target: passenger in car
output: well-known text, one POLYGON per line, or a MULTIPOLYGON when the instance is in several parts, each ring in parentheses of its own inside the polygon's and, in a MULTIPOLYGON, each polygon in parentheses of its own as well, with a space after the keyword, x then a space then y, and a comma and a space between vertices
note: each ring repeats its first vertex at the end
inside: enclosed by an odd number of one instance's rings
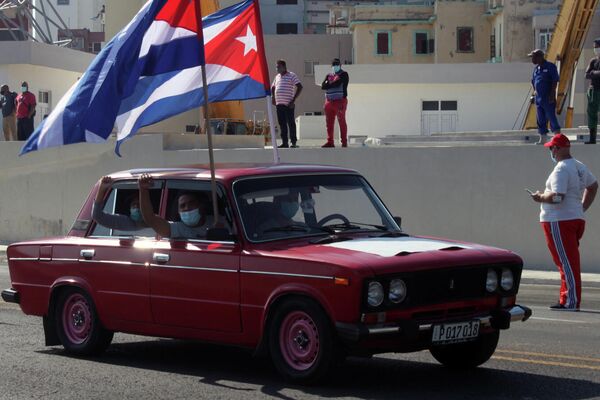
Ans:
POLYGON ((202 194, 194 192, 185 192, 179 195, 177 200, 178 204, 178 211, 181 221, 169 221, 155 214, 150 201, 149 190, 152 185, 152 177, 147 174, 142 174, 138 181, 140 197, 140 208, 144 221, 162 237, 171 238, 196 239, 206 239, 207 230, 213 227, 213 217, 207 214, 207 207, 208 201, 202 194))
POLYGON ((115 214, 110 214, 103 211, 103 202, 106 194, 112 185, 112 179, 108 176, 101 177, 101 182, 92 207, 92 218, 99 224, 108 228, 123 231, 140 231, 148 227, 144 221, 140 212, 139 199, 137 195, 132 195, 126 202, 129 206, 129 215, 115 214))

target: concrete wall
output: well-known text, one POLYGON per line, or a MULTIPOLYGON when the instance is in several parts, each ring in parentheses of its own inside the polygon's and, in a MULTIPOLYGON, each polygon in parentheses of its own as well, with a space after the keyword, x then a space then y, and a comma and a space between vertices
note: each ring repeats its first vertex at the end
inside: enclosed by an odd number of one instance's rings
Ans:
MULTIPOLYGON (((355 148, 328 150, 301 148, 280 152, 283 162, 331 164, 354 168, 363 173, 379 193, 394 215, 402 216, 404 229, 413 234, 435 235, 505 247, 523 256, 528 267, 552 270, 553 266, 538 221, 539 206, 531 201, 523 189, 542 189, 547 176, 553 166, 546 149, 535 146, 495 146, 408 148, 385 147, 377 148, 355 148)), ((18 143, 0 143, 0 191, 0 240, 11 241, 61 234, 67 231, 94 182, 104 174, 130 168, 169 166, 209 162, 206 150, 186 151, 162 151, 162 137, 155 134, 137 137, 123 146, 123 159, 116 158, 111 144, 101 145, 82 144, 46 150, 18 158, 18 143)), ((586 233, 581 243, 583 272, 600 272, 600 223, 600 199, 588 212, 586 233)), ((217 150, 215 156, 217 162, 272 162, 272 153, 269 149, 217 150)), ((596 175, 600 175, 600 159, 594 146, 573 146, 574 155, 589 166, 596 175)))

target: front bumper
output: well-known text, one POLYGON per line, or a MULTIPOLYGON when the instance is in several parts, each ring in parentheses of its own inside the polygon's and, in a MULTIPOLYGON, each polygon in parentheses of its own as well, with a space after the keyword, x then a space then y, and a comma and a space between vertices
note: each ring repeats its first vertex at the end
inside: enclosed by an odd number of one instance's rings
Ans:
POLYGON ((19 293, 15 290, 11 288, 10 289, 6 289, 2 291, 1 295, 3 300, 6 302, 15 303, 19 304, 20 300, 19 295, 19 293))
MULTIPOLYGON (((445 322, 455 322, 453 321, 438 321, 434 322, 414 321, 415 320, 389 324, 368 325, 360 323, 356 324, 342 323, 338 322, 335 324, 339 337, 347 343, 355 343, 365 339, 373 339, 386 338, 389 336, 404 336, 409 340, 423 334, 431 332, 434 324, 445 322)), ((508 329, 511 322, 522 321, 526 321, 532 314, 532 310, 526 306, 516 305, 508 309, 501 309, 495 310, 486 315, 473 317, 468 319, 480 321, 482 328, 503 329, 508 329)))

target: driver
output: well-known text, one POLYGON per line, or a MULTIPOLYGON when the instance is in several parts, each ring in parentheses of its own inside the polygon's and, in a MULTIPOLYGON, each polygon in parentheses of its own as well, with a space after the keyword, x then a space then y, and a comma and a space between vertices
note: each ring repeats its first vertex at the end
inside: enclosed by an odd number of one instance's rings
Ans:
POLYGON ((300 208, 299 195, 299 191, 290 191, 290 193, 285 195, 275 196, 273 199, 274 213, 271 217, 258 226, 258 232, 265 233, 274 228, 284 227, 292 225, 304 225, 302 222, 294 221, 293 217, 297 214, 300 208))
POLYGON ((161 237, 174 238, 205 239, 207 232, 213 225, 213 218, 206 211, 207 200, 204 196, 191 192, 184 192, 178 196, 178 211, 181 221, 169 221, 153 213, 150 201, 149 190, 152 185, 152 177, 147 174, 142 174, 138 181, 140 197, 140 208, 143 218, 149 226, 157 232, 161 237))

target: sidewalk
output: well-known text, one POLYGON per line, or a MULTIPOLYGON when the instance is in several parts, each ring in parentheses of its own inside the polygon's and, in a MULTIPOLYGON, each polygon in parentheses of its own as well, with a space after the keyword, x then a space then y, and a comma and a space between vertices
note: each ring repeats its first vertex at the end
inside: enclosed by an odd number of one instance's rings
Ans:
MULTIPOLYGON (((524 269, 522 273, 522 281, 526 282, 537 281, 549 281, 555 283, 560 281, 560 277, 558 271, 544 271, 529 269, 524 269)), ((582 282, 589 283, 600 283, 600 274, 596 273, 582 273, 582 282)), ((7 245, 0 245, 0 263, 6 263, 6 253, 7 245)))

